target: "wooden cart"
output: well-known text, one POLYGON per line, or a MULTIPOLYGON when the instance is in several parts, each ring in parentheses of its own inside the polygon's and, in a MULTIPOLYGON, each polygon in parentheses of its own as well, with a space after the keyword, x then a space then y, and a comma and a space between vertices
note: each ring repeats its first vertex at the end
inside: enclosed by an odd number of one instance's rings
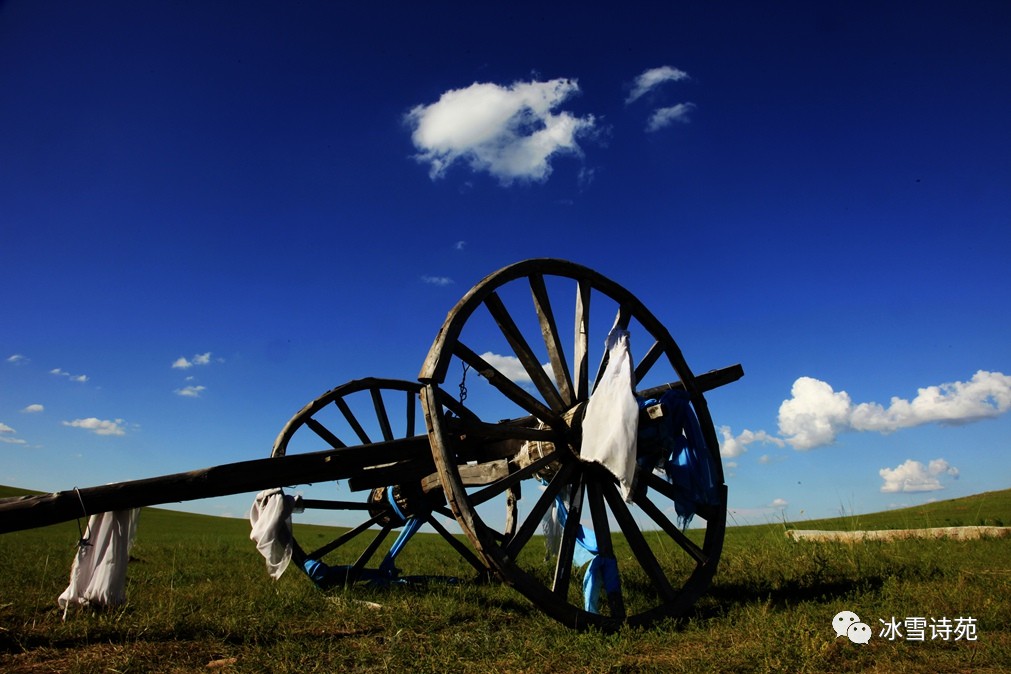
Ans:
POLYGON ((302 508, 346 511, 361 521, 324 546, 306 552, 298 543, 298 521, 294 527, 293 560, 304 568, 339 569, 342 584, 399 574, 392 561, 408 535, 424 524, 432 528, 479 572, 500 577, 547 614, 573 628, 643 625, 684 614, 707 589, 717 568, 724 538, 727 500, 718 441, 703 393, 741 378, 740 364, 695 376, 667 329, 633 294, 593 270, 564 260, 533 259, 507 266, 482 279, 449 312, 425 360, 417 382, 371 378, 348 382, 313 400, 289 420, 276 439, 270 457, 148 479, 0 501, 0 533, 70 520, 94 513, 283 487, 341 481, 364 500, 300 498, 302 508), (636 359, 632 386, 642 407, 634 489, 623 499, 615 477, 599 464, 580 458, 582 420, 587 404, 608 365, 603 339, 614 327, 628 331, 636 359), (370 567, 393 530, 402 532, 378 569, 370 567), (363 553, 342 560, 349 540, 369 540, 363 553), (600 604, 589 599, 593 575, 604 580, 600 604), (470 545, 448 531, 443 518, 455 518, 470 545), (554 519, 554 535, 545 535, 541 523, 554 519), (691 483, 701 468, 709 484, 691 483), (683 528, 686 513, 702 526, 683 528), (573 578, 589 558, 582 583, 573 578), (656 440, 662 422, 670 437, 656 440))

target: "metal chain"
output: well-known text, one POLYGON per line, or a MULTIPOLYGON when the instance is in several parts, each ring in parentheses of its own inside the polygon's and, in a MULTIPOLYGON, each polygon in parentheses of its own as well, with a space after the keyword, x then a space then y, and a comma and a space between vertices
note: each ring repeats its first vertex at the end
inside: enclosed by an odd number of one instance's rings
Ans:
POLYGON ((466 399, 468 394, 466 383, 466 379, 467 373, 470 368, 469 364, 462 362, 462 377, 459 386, 459 401, 462 405, 466 399))

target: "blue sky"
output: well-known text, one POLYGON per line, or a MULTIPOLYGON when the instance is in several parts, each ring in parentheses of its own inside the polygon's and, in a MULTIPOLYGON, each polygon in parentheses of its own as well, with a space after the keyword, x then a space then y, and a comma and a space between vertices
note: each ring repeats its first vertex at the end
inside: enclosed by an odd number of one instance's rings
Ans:
MULTIPOLYGON (((1010 6, 1005 3, 653 3, 596 9, 584 3, 42 3, 15 1, 0 4, 0 394, 0 482, 50 491, 157 475, 267 455, 277 431, 303 404, 340 383, 369 375, 414 379, 446 312, 483 275, 522 258, 561 257, 592 267, 630 289, 667 325, 696 372, 741 362, 745 378, 708 396, 723 442, 732 516, 740 523, 833 516, 1011 487, 1011 274, 1010 6)), ((249 498, 190 503, 190 509, 241 515, 249 498)))

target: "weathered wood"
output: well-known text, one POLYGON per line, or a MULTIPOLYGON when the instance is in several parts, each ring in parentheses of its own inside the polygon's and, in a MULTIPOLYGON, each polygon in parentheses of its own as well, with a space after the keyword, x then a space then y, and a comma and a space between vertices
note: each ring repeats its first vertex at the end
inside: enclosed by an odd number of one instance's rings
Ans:
POLYGON ((529 377, 543 398, 552 409, 561 410, 567 407, 563 402, 558 392, 522 334, 516 325, 497 293, 491 293, 485 303, 500 329, 519 359, 529 377))
POLYGON ((546 422, 558 419, 558 414, 503 374, 461 342, 457 342, 454 346, 454 354, 470 366, 500 391, 503 395, 526 411, 546 422))
POLYGON ((164 476, 40 495, 0 500, 0 533, 42 526, 89 516, 96 513, 258 491, 287 485, 348 479, 368 466, 397 462, 428 454, 428 436, 416 436, 411 438, 296 455, 273 457, 234 463, 164 476))
POLYGON ((539 321, 542 337, 545 344, 555 380, 559 388, 559 392, 566 406, 570 406, 575 403, 571 377, 561 342, 560 337, 542 274, 531 274, 529 278, 535 309, 539 321))

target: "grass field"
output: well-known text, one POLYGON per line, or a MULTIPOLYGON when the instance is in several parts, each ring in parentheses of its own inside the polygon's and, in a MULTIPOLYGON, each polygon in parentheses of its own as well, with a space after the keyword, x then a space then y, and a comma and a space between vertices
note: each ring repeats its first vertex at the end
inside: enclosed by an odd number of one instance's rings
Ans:
MULTIPOLYGON (((245 522, 145 508, 129 570, 127 605, 107 611, 73 610, 65 622, 55 603, 66 584, 79 530, 76 522, 5 535, 0 564, 0 672, 458 672, 1004 672, 1011 669, 1011 537, 971 542, 912 540, 852 544, 791 542, 783 533, 792 522, 728 528, 724 554, 714 585, 686 620, 609 634, 572 632, 542 614, 516 592, 501 584, 431 584, 426 587, 319 591, 294 567, 277 582, 268 579, 245 522), (976 639, 890 640, 879 636, 883 620, 973 618, 976 639), (874 631, 868 644, 856 644, 832 631, 832 618, 843 609, 856 612, 874 631)), ((883 513, 797 524, 798 528, 871 529, 1011 523, 1011 490, 883 513)), ((434 535, 418 535, 400 558, 412 573, 471 576, 470 567, 434 535)), ((299 536, 333 537, 331 531, 300 528, 299 536)), ((15 493, 0 487, 0 497, 15 493)))

